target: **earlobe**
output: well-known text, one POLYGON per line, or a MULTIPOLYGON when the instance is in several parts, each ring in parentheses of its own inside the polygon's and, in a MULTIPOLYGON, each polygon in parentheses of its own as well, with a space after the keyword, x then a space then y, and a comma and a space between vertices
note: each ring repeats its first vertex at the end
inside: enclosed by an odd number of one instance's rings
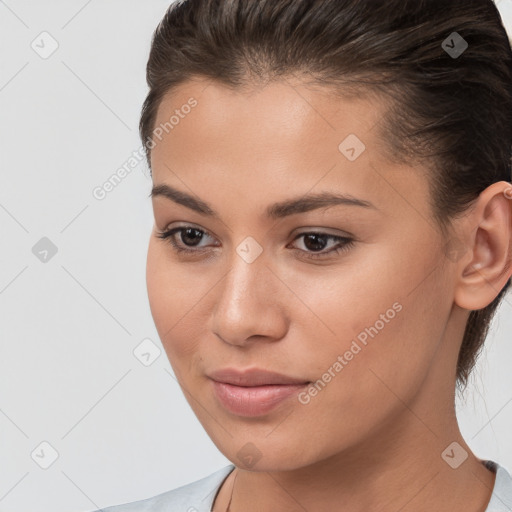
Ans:
POLYGON ((483 191, 480 195, 466 225, 464 235, 471 257, 469 263, 466 257, 457 262, 459 275, 456 286, 454 298, 457 305, 468 310, 477 310, 485 308, 495 299, 506 284, 512 274, 512 188, 509 183, 502 181, 493 184, 483 191))

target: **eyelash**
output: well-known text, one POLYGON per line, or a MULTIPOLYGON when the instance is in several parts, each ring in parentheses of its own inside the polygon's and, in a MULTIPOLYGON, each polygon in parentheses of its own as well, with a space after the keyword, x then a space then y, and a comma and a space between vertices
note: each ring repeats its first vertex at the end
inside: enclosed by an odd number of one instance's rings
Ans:
MULTIPOLYGON (((341 246, 335 247, 325 252, 317 253, 310 253, 301 249, 294 249, 295 251, 299 251, 306 254, 306 258, 314 260, 315 259, 321 259, 332 255, 331 253, 339 254, 349 250, 354 244, 354 239, 348 237, 336 236, 325 233, 312 231, 310 232, 303 232, 294 239, 293 242, 307 235, 320 235, 329 240, 333 240, 344 243, 341 246)), ((165 231, 159 231, 156 236, 161 239, 166 240, 177 254, 197 254, 205 251, 202 249, 190 249, 179 246, 174 237, 174 234, 184 231, 188 229, 193 229, 203 234, 211 236, 207 231, 191 226, 181 226, 165 231)))

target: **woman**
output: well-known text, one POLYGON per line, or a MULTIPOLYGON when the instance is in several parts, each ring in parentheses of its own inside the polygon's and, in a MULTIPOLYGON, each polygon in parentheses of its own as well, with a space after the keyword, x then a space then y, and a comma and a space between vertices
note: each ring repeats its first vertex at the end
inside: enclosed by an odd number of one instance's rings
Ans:
POLYGON ((285 511, 503 511, 512 509, 512 480, 506 467, 476 457, 461 436, 454 408, 455 392, 464 390, 496 309, 505 296, 512 272, 511 146, 512 140, 512 50, 499 14, 492 0, 392 0, 380 3, 367 0, 190 0, 173 3, 155 31, 147 69, 149 88, 139 127, 152 173, 155 226, 148 249, 147 282, 152 315, 171 364, 192 409, 217 447, 233 463, 201 480, 143 501, 107 508, 107 512, 148 511, 280 512, 285 511))

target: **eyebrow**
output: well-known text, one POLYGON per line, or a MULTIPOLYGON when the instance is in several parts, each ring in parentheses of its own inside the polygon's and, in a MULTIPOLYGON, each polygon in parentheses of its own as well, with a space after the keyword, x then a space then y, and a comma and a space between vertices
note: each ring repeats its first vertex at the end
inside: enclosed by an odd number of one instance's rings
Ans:
MULTIPOLYGON (((310 194, 275 203, 267 207, 266 212, 267 217, 274 219, 278 219, 295 214, 303 213, 314 210, 339 205, 355 206, 377 210, 378 208, 369 201, 356 198, 350 195, 338 194, 327 192, 319 192, 321 193, 310 194)), ((153 185, 151 192, 148 197, 155 198, 161 196, 203 215, 218 219, 219 215, 205 202, 187 193, 174 188, 166 184, 153 185)))

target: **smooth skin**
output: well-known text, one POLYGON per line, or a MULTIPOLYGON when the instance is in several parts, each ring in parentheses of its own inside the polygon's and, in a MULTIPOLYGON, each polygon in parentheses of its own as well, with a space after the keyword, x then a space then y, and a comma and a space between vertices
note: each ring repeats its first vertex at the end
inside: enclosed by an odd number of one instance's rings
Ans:
POLYGON ((201 213, 161 195, 152 196, 155 224, 148 247, 147 284, 152 315, 173 370, 194 413, 220 451, 237 466, 223 484, 214 504, 214 512, 225 512, 236 476, 231 512, 287 511, 402 512, 484 511, 490 499, 496 475, 486 469, 462 438, 454 411, 456 363, 469 310, 484 308, 496 297, 512 273, 512 220, 510 184, 499 181, 483 191, 473 206, 453 223, 453 240, 462 251, 448 253, 429 206, 428 173, 418 168, 396 165, 385 159, 377 128, 387 105, 371 97, 342 99, 325 87, 307 85, 296 76, 241 91, 199 77, 182 84, 161 102, 155 127, 164 123, 193 96, 198 104, 158 141, 151 154, 153 185, 167 184, 207 204, 217 217, 201 213), (249 418, 231 414, 215 399, 208 373, 224 367, 263 368, 315 382, 347 351, 358 334, 373 325, 396 302, 403 307, 306 405, 290 398, 265 416, 249 418), (372 207, 343 204, 272 219, 265 215, 269 205, 324 191, 348 195, 372 203, 372 207), (180 247, 197 251, 191 254, 176 253, 168 240, 157 237, 159 231, 192 225, 204 234, 178 232, 173 238, 180 247), (352 162, 337 147, 350 134, 355 134, 367 148, 352 162), (454 440, 469 457, 456 469, 450 467, 441 455, 454 440), (250 236, 263 248, 261 254, 250 264, 236 252, 239 245, 250 236), (353 243, 337 253, 331 249, 343 245, 337 240, 323 237, 324 247, 300 234, 310 232, 353 238, 353 243), (243 447, 261 458, 248 468, 238 454, 243 447))

